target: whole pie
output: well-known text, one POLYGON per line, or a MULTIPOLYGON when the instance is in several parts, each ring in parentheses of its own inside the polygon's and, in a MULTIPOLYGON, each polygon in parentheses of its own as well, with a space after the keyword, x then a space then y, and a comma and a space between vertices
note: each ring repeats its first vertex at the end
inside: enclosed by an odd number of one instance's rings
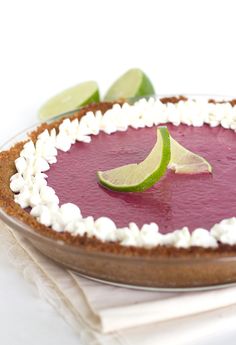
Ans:
POLYGON ((236 101, 219 101, 203 98, 189 99, 181 96, 160 99, 156 98, 142 99, 131 105, 125 102, 95 104, 48 124, 42 124, 30 134, 25 142, 20 142, 6 151, 0 152, 0 205, 4 214, 10 215, 7 220, 16 219, 23 228, 32 229, 28 237, 42 252, 56 260, 82 273, 90 276, 115 282, 153 287, 189 287, 232 282, 236 281, 236 266, 234 262, 236 251, 236 186, 235 182, 236 170, 236 101), (212 174, 205 173, 195 174, 177 174, 170 170, 151 188, 143 192, 134 193, 114 192, 103 187, 97 182, 96 172, 143 160, 153 147, 156 139, 156 128, 161 125, 167 126, 172 137, 185 147, 203 157, 210 163, 213 169, 212 174))

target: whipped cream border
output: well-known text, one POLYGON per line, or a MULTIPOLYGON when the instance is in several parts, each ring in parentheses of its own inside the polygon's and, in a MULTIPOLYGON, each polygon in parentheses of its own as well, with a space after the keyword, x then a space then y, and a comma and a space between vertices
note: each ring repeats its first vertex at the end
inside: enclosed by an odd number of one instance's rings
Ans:
POLYGON ((177 126, 182 123, 191 126, 199 127, 206 123, 212 127, 219 126, 236 131, 236 107, 228 103, 208 103, 208 99, 190 99, 176 103, 162 103, 159 99, 142 99, 131 105, 125 102, 123 105, 115 104, 103 114, 99 111, 93 112, 89 111, 80 119, 71 120, 67 118, 60 124, 58 134, 54 128, 50 132, 46 130, 37 136, 37 142, 27 141, 15 162, 17 173, 10 178, 10 189, 15 193, 14 200, 23 208, 31 207, 31 215, 36 218, 39 223, 52 228, 56 232, 69 232, 74 236, 87 234, 88 237, 95 237, 102 241, 108 241, 117 242, 125 246, 132 246, 150 248, 160 245, 173 246, 179 248, 188 248, 192 246, 197 246, 207 248, 216 248, 220 243, 232 245, 236 244, 236 217, 226 219, 215 225, 209 230, 199 228, 190 233, 187 226, 166 234, 161 233, 156 223, 145 224, 140 228, 133 222, 122 228, 117 228, 112 219, 103 216, 95 220, 92 216, 82 217, 79 207, 71 203, 67 203, 59 206, 59 199, 53 188, 47 185, 47 176, 45 172, 49 170, 51 164, 57 163, 57 150, 67 152, 76 141, 90 143, 93 135, 98 135, 101 130, 109 135, 117 131, 125 131, 130 127, 136 128, 150 127, 165 123, 171 123, 177 126))

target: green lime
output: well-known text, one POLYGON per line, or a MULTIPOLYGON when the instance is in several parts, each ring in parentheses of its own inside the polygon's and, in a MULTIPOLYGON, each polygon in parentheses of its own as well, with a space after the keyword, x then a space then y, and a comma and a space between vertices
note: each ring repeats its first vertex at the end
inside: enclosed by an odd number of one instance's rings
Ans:
POLYGON ((100 183, 104 186, 110 189, 123 192, 138 192, 146 190, 152 186, 163 176, 167 169, 170 159, 170 136, 167 127, 158 127, 157 130, 157 141, 154 147, 145 160, 140 163, 130 164, 113 169, 105 171, 98 171, 97 176, 100 183))
POLYGON ((114 83, 109 89, 103 100, 110 101, 117 99, 137 97, 142 97, 150 95, 155 94, 154 88, 151 82, 144 72, 139 69, 130 69, 118 79, 114 83))
POLYGON ((145 160, 139 163, 125 165, 120 167, 105 171, 97 171, 98 182, 109 189, 122 192, 141 192, 153 186, 165 173, 168 167, 177 173, 188 174, 194 174, 206 172, 212 172, 212 167, 204 158, 190 151, 185 148, 172 138, 168 131, 167 127, 159 127, 157 130, 157 140, 155 145, 145 160))
POLYGON ((39 113, 39 117, 41 121, 45 121, 57 115, 65 113, 70 111, 75 110, 82 106, 95 102, 99 102, 99 91, 97 83, 93 81, 87 81, 67 89, 56 95, 50 99, 40 108, 39 113))
POLYGON ((212 172, 212 167, 208 162, 207 160, 200 156, 190 151, 184 147, 175 140, 170 136, 171 150, 171 157, 169 165, 169 168, 173 170, 177 173, 188 174, 195 174, 199 173, 212 172))

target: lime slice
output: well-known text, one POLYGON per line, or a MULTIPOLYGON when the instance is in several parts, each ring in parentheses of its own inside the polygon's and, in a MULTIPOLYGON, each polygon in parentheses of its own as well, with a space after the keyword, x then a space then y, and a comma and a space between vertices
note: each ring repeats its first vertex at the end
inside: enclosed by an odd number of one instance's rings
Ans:
POLYGON ((65 90, 47 101, 40 109, 38 114, 41 121, 45 121, 57 115, 78 109, 79 107, 95 102, 99 102, 99 92, 97 83, 93 81, 87 81, 65 90))
POLYGON ((105 171, 98 171, 97 176, 100 183, 104 186, 108 188, 116 191, 129 192, 137 192, 146 190, 152 186, 163 176, 167 169, 170 159, 170 136, 167 127, 158 127, 157 130, 157 141, 154 147, 145 160, 140 163, 130 164, 113 169, 105 171))
POLYGON ((173 170, 177 173, 188 174, 195 174, 199 173, 212 172, 212 167, 208 162, 207 160, 200 156, 190 151, 184 147, 175 140, 170 136, 171 150, 171 158, 168 167, 173 170))
POLYGON ((154 88, 148 77, 139 69, 130 69, 117 80, 114 83, 110 88, 104 98, 107 101, 111 101, 117 99, 136 97, 142 97, 150 95, 155 94, 154 88))
POLYGON ((204 158, 186 149, 171 137, 168 131, 167 127, 159 127, 157 130, 157 142, 145 160, 140 163, 130 164, 106 171, 98 171, 97 174, 98 180, 100 184, 112 190, 124 192, 137 192, 144 191, 154 185, 164 174, 168 167, 177 173, 190 174, 194 174, 206 172, 212 172, 212 167, 204 158))

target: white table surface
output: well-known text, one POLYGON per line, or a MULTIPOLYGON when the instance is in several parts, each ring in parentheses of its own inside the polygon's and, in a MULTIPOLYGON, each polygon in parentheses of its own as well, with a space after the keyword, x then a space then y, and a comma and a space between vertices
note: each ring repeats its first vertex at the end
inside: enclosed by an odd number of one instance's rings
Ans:
MULTIPOLYGON (((114 2, 107 0, 70 0, 52 1, 9 0, 4 2, 0 0, 0 91, 1 108, 0 144, 37 121, 36 113, 42 102, 55 93, 78 82, 94 79, 98 81, 103 94, 112 81, 127 69, 136 66, 142 68, 151 78, 158 93, 199 93, 236 95, 236 60, 235 37, 236 27, 234 1, 187 0, 173 1, 167 0, 159 1, 155 0, 135 1, 121 0, 114 2)), ((59 344, 80 345, 79 337, 48 304, 40 299, 33 286, 27 283, 11 265, 6 255, 0 252, 0 344, 23 345, 39 344, 50 345, 59 344)), ((224 334, 216 334, 200 344, 217 345, 225 343, 229 345, 235 344, 236 329, 233 321, 224 334)))

